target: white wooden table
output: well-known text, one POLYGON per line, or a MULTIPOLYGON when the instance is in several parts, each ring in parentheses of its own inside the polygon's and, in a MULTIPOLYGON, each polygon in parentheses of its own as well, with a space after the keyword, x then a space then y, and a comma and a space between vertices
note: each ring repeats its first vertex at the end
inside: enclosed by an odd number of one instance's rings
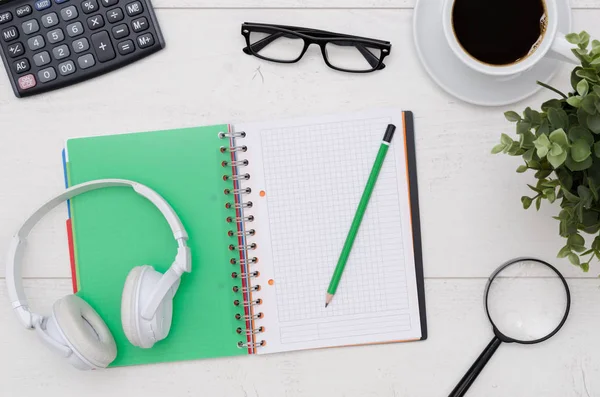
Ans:
MULTIPOLYGON (((416 118, 418 169, 430 338, 427 342, 335 349, 257 357, 188 362, 79 373, 44 347, 33 332, 23 330, 10 310, 4 284, 4 263, 0 269, 0 396, 145 396, 299 397, 304 396, 446 396, 492 336, 481 303, 486 278, 504 259, 531 254, 554 262, 569 278, 573 296, 573 311, 565 328, 551 341, 534 347, 502 346, 471 390, 470 396, 600 396, 600 280, 600 264, 595 263, 587 276, 554 256, 562 244, 554 216, 558 208, 545 206, 540 212, 522 210, 519 200, 532 176, 515 174, 518 159, 489 155, 501 132, 513 132, 501 114, 508 108, 483 108, 467 105, 445 94, 427 77, 416 56, 412 35, 413 0, 156 0, 157 13, 167 42, 167 49, 130 67, 83 84, 26 100, 15 99, 4 71, 0 75, 0 250, 5 253, 10 237, 22 220, 43 198, 60 190, 63 185, 60 152, 65 139, 71 137, 330 113, 393 105, 414 111, 416 118), (384 71, 363 76, 339 73, 327 68, 315 48, 297 65, 277 65, 244 55, 240 24, 245 21, 279 23, 327 29, 390 40, 395 48, 384 71), (259 67, 264 79, 255 76, 259 67)), ((66 209, 62 206, 35 230, 26 256, 25 283, 33 308, 48 311, 55 299, 72 292, 64 223, 66 209)), ((574 31, 587 29, 593 37, 600 38, 600 0, 573 0, 574 31)), ((536 107, 551 94, 545 91, 513 108, 536 107)), ((556 86, 568 89, 568 69, 564 69, 553 81, 556 86)))

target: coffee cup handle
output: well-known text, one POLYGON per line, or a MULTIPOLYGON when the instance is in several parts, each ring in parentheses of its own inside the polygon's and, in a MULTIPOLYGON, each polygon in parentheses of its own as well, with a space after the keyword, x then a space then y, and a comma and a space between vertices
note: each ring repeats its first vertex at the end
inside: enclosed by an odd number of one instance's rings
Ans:
POLYGON ((572 63, 570 64, 580 65, 580 60, 573 54, 572 50, 574 46, 566 40, 565 34, 558 32, 552 45, 548 53, 548 57, 565 62, 572 63))

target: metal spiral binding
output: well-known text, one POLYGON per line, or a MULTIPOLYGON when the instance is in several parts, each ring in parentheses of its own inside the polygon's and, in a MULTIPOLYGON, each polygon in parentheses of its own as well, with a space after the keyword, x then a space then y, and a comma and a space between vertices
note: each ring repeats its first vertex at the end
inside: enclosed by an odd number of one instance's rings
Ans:
POLYGON ((239 298, 232 301, 235 306, 244 308, 244 314, 239 313, 235 315, 236 320, 243 321, 246 325, 237 327, 236 333, 247 336, 247 341, 239 341, 237 345, 241 348, 247 348, 251 351, 266 344, 265 340, 257 341, 253 338, 264 331, 264 326, 254 328, 254 321, 262 319, 264 315, 262 312, 254 313, 253 308, 262 305, 262 299, 252 299, 250 294, 261 290, 260 284, 252 285, 250 280, 259 277, 260 273, 256 271, 250 271, 249 266, 258 263, 258 257, 249 257, 248 251, 257 249, 256 243, 248 242, 247 238, 254 236, 256 232, 253 228, 245 229, 245 224, 254 221, 254 215, 245 215, 244 211, 253 207, 253 203, 249 201, 244 202, 241 196, 253 193, 251 187, 240 187, 241 183, 250 179, 250 174, 241 172, 240 169, 249 165, 249 160, 236 158, 239 154, 244 153, 248 150, 247 145, 240 145, 235 141, 246 137, 246 132, 220 132, 217 136, 221 139, 227 139, 230 144, 219 147, 221 153, 230 153, 232 159, 220 162, 223 168, 231 167, 232 172, 223 175, 223 180, 233 182, 233 189, 224 189, 224 194, 235 199, 226 203, 225 208, 235 210, 235 216, 228 216, 225 221, 233 226, 228 232, 228 236, 238 238, 238 245, 230 244, 228 248, 231 251, 237 251, 241 255, 230 259, 230 264, 239 266, 240 271, 232 272, 231 277, 235 279, 241 279, 245 281, 242 286, 234 286, 232 292, 241 294, 239 298))

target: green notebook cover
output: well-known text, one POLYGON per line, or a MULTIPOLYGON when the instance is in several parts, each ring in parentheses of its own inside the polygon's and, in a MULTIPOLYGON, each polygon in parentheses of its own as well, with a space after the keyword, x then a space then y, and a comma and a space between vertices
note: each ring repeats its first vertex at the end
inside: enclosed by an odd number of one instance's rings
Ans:
POLYGON ((227 236, 231 226, 225 220, 232 210, 226 209, 225 188, 232 188, 231 182, 223 181, 223 175, 228 171, 220 164, 230 156, 219 151, 223 143, 217 132, 229 130, 227 125, 72 139, 66 142, 65 164, 69 186, 96 179, 113 178, 133 180, 151 187, 164 197, 179 215, 188 232, 192 258, 192 272, 183 275, 180 287, 174 299, 173 320, 169 336, 151 349, 141 349, 129 344, 121 325, 121 295, 126 276, 133 267, 148 264, 163 273, 171 265, 176 253, 176 243, 164 218, 152 204, 129 188, 109 188, 87 193, 71 200, 72 245, 78 294, 95 308, 108 325, 116 341, 119 354, 111 366, 118 366, 241 355, 249 354, 247 350, 238 348, 237 343, 242 339, 236 330, 242 323, 234 318, 237 313, 243 314, 243 310, 234 306, 233 301, 241 297, 232 290, 241 283, 232 278, 231 252, 228 246, 237 242, 236 238, 227 236))

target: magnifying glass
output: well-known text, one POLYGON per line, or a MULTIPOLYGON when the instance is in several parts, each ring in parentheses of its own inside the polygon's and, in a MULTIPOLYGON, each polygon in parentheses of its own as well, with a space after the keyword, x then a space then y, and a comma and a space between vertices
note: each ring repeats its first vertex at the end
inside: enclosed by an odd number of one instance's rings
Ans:
POLYGON ((535 344, 548 340, 562 328, 569 314, 571 302, 570 290, 565 279, 555 267, 541 260, 529 258, 519 258, 504 264, 491 275, 486 287, 484 297, 486 313, 493 327, 494 337, 448 397, 463 397, 497 349, 502 343, 535 344))

